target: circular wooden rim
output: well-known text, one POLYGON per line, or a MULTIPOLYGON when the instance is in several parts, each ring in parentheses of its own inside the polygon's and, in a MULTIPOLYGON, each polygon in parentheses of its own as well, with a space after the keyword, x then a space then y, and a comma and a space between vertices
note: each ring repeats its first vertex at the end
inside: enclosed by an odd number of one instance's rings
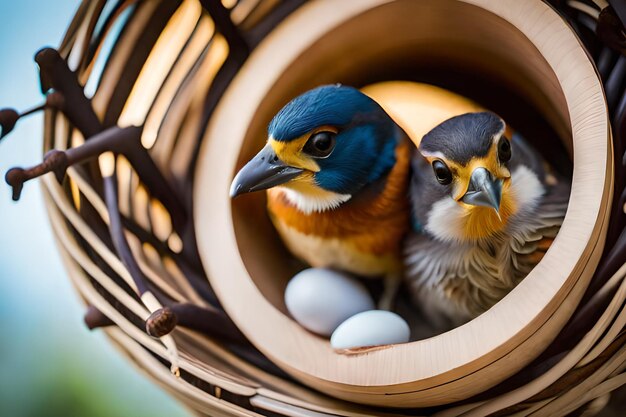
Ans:
MULTIPOLYGON (((228 191, 246 131, 258 106, 281 74, 297 56, 275 51, 302 51, 330 29, 374 7, 394 2, 390 0, 364 0, 357 2, 343 2, 340 9, 331 1, 322 0, 305 5, 286 20, 257 48, 224 95, 207 130, 200 153, 194 193, 195 224, 200 254, 212 285, 228 314, 255 346, 285 370, 305 382, 343 398, 372 403, 390 402, 388 398, 408 394, 441 386, 474 373, 480 375, 491 363, 500 362, 498 374, 510 374, 520 367, 513 362, 523 354, 519 348, 529 345, 535 335, 545 341, 554 336, 572 311, 561 313, 558 321, 547 322, 578 281, 577 295, 581 293, 597 264, 605 225, 612 166, 607 114, 601 86, 592 64, 573 33, 556 13, 540 1, 494 0, 457 0, 483 8, 517 27, 534 44, 555 72, 566 99, 570 116, 574 147, 574 170, 570 205, 560 233, 543 260, 514 291, 483 315, 465 325, 433 338, 350 357, 334 353, 328 342, 307 332, 264 298, 251 279, 238 251, 228 191), (518 349, 517 357, 506 357, 513 349, 518 349), (307 25, 311 21, 324 21, 323 25, 307 25), (373 393, 381 399, 367 400, 373 393), (307 31, 296 30, 306 25, 307 31), (284 35, 297 32, 297 37, 284 35)), ((405 399, 407 405, 422 403, 405 399)))

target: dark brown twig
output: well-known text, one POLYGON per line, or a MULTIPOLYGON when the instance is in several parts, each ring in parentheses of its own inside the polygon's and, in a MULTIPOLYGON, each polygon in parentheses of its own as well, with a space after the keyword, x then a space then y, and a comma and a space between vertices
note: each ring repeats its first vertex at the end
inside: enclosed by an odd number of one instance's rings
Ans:
POLYGON ((623 54, 626 54, 626 40, 624 37, 624 31, 623 26, 615 10, 611 7, 607 7, 600 12, 596 33, 600 40, 613 49, 623 54))
POLYGON ((24 182, 39 177, 49 172, 55 172, 58 179, 62 180, 68 167, 94 158, 103 153, 109 151, 124 155, 134 167, 143 183, 153 197, 161 201, 170 214, 174 228, 180 233, 184 230, 188 217, 180 199, 163 175, 145 149, 141 144, 141 137, 142 129, 138 127, 130 127, 126 128, 112 127, 92 137, 82 145, 65 151, 57 150, 50 151, 45 155, 42 163, 30 168, 13 168, 6 173, 6 182, 13 187, 13 199, 18 201, 24 182))
POLYGON ((43 110, 49 108, 62 109, 64 101, 61 93, 57 92, 51 92, 46 98, 46 102, 43 104, 25 111, 20 114, 15 109, 9 108, 0 110, 0 139, 1 139, 13 130, 17 122, 22 118, 43 110))
POLYGON ((233 323, 223 311, 219 310, 206 308, 196 305, 188 303, 175 303, 158 310, 153 313, 146 321, 146 329, 147 333, 154 337, 161 337, 172 332, 177 325, 193 330, 195 330, 220 340, 240 344, 249 344, 246 338, 233 323))
POLYGON ((210 14, 214 21, 217 28, 226 39, 229 45, 230 55, 236 58, 241 64, 247 58, 250 52, 250 47, 247 41, 236 25, 233 22, 230 17, 230 12, 220 1, 208 0, 199 0, 203 8, 210 14))
POLYGON ((65 103, 63 111, 72 124, 78 128, 85 138, 92 137, 102 130, 102 126, 91 105, 90 101, 85 95, 83 89, 78 80, 76 73, 72 72, 65 61, 55 49, 49 48, 44 48, 35 55, 35 60, 39 66, 43 93, 53 89, 63 94, 65 103))
POLYGON ((13 109, 7 108, 9 109, 4 109, 0 110, 0 140, 4 137, 10 132, 12 131, 20 117, 20 115, 13 109))
POLYGON ((145 323, 146 332, 151 336, 155 338, 160 338, 172 332, 178 323, 178 315, 174 313, 172 309, 166 306, 152 313, 148 318, 145 323))
POLYGON ((121 216, 119 210, 117 197, 118 197, 117 177, 114 171, 113 174, 103 177, 105 200, 109 216, 110 226, 110 233, 113 244, 118 255, 131 276, 135 284, 137 294, 140 296, 148 291, 145 277, 133 255, 125 235, 121 220, 121 216))
POLYGON ((86 312, 84 316, 84 321, 88 328, 91 330, 98 328, 106 327, 114 325, 114 322, 108 317, 95 307, 93 305, 89 305, 86 312))
POLYGON ((5 181, 13 188, 12 199, 15 201, 19 200, 24 183, 29 180, 39 177, 49 172, 54 172, 59 178, 60 172, 64 173, 68 165, 68 159, 66 153, 61 151, 53 150, 47 153, 44 157, 44 161, 40 164, 28 169, 17 168, 13 168, 8 171, 5 176, 5 181))

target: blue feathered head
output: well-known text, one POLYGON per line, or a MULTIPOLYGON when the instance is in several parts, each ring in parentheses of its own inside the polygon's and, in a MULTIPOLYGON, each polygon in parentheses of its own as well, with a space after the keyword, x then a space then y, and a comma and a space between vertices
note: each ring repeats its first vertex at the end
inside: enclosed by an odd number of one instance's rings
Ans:
POLYGON ((280 185, 303 197, 325 200, 347 199, 369 184, 379 179, 395 165, 395 150, 402 135, 400 129, 379 104, 355 88, 339 85, 328 85, 313 89, 295 98, 279 111, 269 124, 267 146, 241 170, 233 183, 232 195, 269 188, 280 185))

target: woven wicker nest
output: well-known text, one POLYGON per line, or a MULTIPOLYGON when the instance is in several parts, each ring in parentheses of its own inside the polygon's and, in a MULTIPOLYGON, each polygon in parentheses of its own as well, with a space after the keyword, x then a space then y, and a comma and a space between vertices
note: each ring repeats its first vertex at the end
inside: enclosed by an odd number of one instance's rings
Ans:
MULTIPOLYGON (((37 54, 43 90, 47 92, 44 163, 31 169, 13 169, 6 175, 17 199, 24 181, 42 175, 50 217, 69 275, 88 308, 85 318, 90 328, 102 328, 114 344, 175 397, 200 414, 213 415, 488 415, 564 415, 592 404, 596 409, 606 403, 608 393, 626 383, 626 350, 624 346, 626 251, 623 154, 626 141, 626 99, 624 93, 624 45, 615 11, 577 2, 556 2, 562 15, 540 0, 373 0, 354 2, 310 1, 84 1, 58 50, 44 49, 37 54), (281 293, 292 271, 278 260, 286 255, 263 213, 263 196, 257 194, 232 205, 226 191, 234 173, 260 146, 267 121, 289 98, 320 83, 341 82, 357 86, 397 79, 424 81, 446 87, 495 110, 571 172, 573 185, 567 217, 557 240, 537 268, 504 300, 474 321, 437 337, 354 356, 341 355, 296 325, 285 312, 281 293), (576 26, 580 40, 566 19, 576 26)), ((0 120, 5 131, 10 129, 6 110, 0 120)))

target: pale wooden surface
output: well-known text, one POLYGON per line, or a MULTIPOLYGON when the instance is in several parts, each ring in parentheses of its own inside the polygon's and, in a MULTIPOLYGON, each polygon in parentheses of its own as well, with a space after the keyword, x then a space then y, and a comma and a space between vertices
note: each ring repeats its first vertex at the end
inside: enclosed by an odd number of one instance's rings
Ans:
MULTIPOLYGON (((499 382, 532 360, 552 339, 571 314, 595 268, 601 248, 612 174, 607 114, 598 78, 583 49, 561 19, 540 1, 482 0, 427 2, 368 0, 359 2, 341 2, 321 1, 307 4, 278 27, 252 55, 223 98, 208 129, 200 157, 195 196, 196 227, 201 255, 212 284, 230 316, 260 350, 297 378, 327 393, 355 401, 393 406, 413 406, 439 404, 451 398, 465 398, 499 382), (512 293, 485 314, 463 326, 433 338, 352 357, 334 354, 327 341, 311 335, 286 316, 280 301, 283 286, 290 272, 276 255, 276 240, 265 219, 254 225, 263 207, 262 198, 252 197, 232 207, 227 190, 236 169, 261 146, 264 127, 271 114, 296 93, 336 75, 349 73, 372 57, 358 58, 362 50, 350 49, 358 34, 367 32, 379 42, 367 44, 376 51, 387 54, 387 44, 427 41, 438 46, 461 41, 484 48, 484 65, 499 68, 492 59, 501 59, 519 72, 498 75, 520 88, 542 111, 573 152, 574 166, 572 197, 563 228, 545 258, 512 293), (422 32, 421 19, 437 17, 462 25, 455 31, 446 30, 422 32), (315 41, 333 27, 344 23, 330 44, 315 41), (328 66, 328 60, 346 53, 347 48, 354 63, 337 61, 337 69, 328 66), (389 27, 396 26, 412 32, 394 34, 389 27), (327 74, 317 71, 326 62, 327 74), (310 72, 293 70, 309 65, 310 72), (571 130, 574 145, 567 142, 571 130), (370 24, 376 15, 376 26, 370 24)), ((453 59, 466 60, 474 66, 481 57, 461 51, 453 59)))

